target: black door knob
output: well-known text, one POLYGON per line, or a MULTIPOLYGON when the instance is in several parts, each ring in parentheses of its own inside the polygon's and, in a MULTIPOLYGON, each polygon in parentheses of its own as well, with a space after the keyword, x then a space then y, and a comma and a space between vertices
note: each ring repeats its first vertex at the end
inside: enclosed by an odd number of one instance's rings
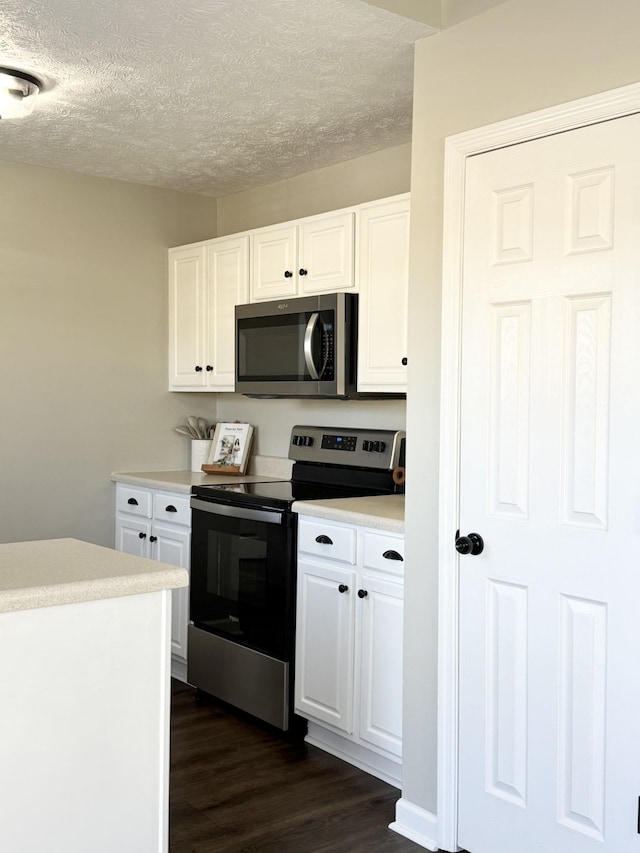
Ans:
POLYGON ((401 361, 401 362, 403 366, 407 366, 408 362, 408 361, 407 357, 403 357, 401 361))
POLYGON ((308 272, 306 269, 302 268, 299 269, 299 274, 300 276, 304 276, 308 274, 308 272))
POLYGON ((154 542, 157 541, 157 537, 152 535, 148 538, 150 538, 150 542, 154 542))
POLYGON ((287 271, 284 272, 284 277, 287 278, 287 279, 292 277, 293 275, 293 273, 292 272, 287 270, 287 271))
POLYGON ((470 555, 477 556, 484 550, 484 542, 481 536, 476 533, 470 533, 466 536, 460 536, 458 531, 456 535, 455 543, 455 547, 458 552, 463 555, 472 554, 470 555))
POLYGON ((208 372, 212 372, 213 370, 213 366, 211 365, 207 365, 206 367, 206 371, 208 372))
POLYGON ((146 534, 142 532, 139 532, 139 537, 140 539, 144 539, 146 538, 146 534))
POLYGON ((363 589, 359 589, 357 593, 358 597, 362 599, 368 596, 368 591, 363 589))
POLYGON ((202 367, 198 365, 196 365, 195 368, 195 372, 200 372, 202 371, 202 367))
POLYGON ((348 591, 349 588, 348 585, 342 584, 343 583, 339 584, 338 589, 340 593, 344 593, 348 591))

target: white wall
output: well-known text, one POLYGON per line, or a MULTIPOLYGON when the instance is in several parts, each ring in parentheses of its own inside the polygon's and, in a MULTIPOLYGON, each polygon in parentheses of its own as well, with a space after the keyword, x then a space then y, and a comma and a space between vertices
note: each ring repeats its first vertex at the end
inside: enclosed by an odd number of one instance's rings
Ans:
POLYGON ((419 43, 416 52, 412 162, 412 241, 409 344, 408 447, 406 592, 405 597, 405 692, 403 798, 428 811, 436 811, 436 710, 439 369, 444 140, 447 135, 640 80, 640 4, 633 0, 511 0, 419 43))
POLYGON ((410 186, 411 145, 407 143, 280 181, 223 198, 218 199, 218 234, 223 235, 321 213, 390 196, 408 191, 410 186))
POLYGON ((113 469, 188 468, 188 441, 172 430, 191 411, 209 416, 216 402, 206 395, 175 395, 167 392, 167 247, 216 234, 216 200, 30 166, 0 162, 0 530, 0 542, 71 536, 104 545, 113 545, 113 486, 108 479, 113 469))

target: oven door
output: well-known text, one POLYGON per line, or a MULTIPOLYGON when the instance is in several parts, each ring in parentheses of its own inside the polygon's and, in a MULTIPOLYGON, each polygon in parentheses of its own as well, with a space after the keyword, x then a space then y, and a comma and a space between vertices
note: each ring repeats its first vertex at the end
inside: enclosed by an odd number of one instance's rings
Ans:
POLYGON ((195 627, 282 661, 292 660, 295 611, 295 517, 292 513, 227 505, 192 497, 192 523, 190 606, 190 619, 195 627))

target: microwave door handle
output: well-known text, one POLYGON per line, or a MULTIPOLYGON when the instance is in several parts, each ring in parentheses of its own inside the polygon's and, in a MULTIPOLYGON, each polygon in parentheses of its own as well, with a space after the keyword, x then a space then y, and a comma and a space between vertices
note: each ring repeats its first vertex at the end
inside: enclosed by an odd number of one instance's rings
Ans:
POLYGON ((312 379, 317 380, 320 378, 317 367, 313 359, 312 344, 313 335, 320 318, 319 312, 314 312, 310 317, 307 324, 304 337, 303 349, 306 366, 312 379))

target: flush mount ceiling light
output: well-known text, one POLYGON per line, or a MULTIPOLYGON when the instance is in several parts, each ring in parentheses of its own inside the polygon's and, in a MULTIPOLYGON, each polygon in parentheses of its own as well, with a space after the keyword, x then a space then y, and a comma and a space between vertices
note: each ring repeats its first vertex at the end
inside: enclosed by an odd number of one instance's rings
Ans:
POLYGON ((42 88, 42 83, 39 79, 28 73, 0 66, 0 119, 8 119, 25 117, 32 112, 37 97, 42 88))

